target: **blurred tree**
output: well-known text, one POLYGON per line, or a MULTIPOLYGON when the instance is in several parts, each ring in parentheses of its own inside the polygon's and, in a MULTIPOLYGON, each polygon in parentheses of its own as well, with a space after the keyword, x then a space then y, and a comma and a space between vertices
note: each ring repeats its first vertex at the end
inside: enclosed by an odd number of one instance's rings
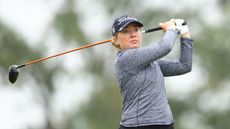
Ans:
MULTIPOLYGON (((81 14, 75 13, 75 6, 77 3, 76 4, 74 3, 79 1, 67 0, 62 7, 54 20, 54 27, 60 34, 64 39, 64 40, 68 42, 65 43, 69 43, 71 41, 82 43, 85 41, 84 35, 80 27, 80 23, 79 25, 80 20, 79 15, 81 14)), ((85 44, 81 44, 79 45, 83 45, 85 44)))
MULTIPOLYGON (((10 29, 6 26, 4 24, 0 23, 0 53, 1 51, 0 58, 1 76, 5 77, 7 76, 8 77, 7 71, 10 65, 17 63, 21 63, 27 61, 37 59, 42 56, 41 55, 42 51, 38 49, 36 50, 33 49, 28 46, 28 43, 21 38, 19 34, 10 29)), ((49 106, 50 98, 50 94, 53 90, 53 86, 51 81, 51 77, 53 76, 56 67, 54 67, 48 70, 45 66, 41 64, 37 64, 33 69, 27 69, 24 74, 28 73, 29 74, 34 76, 32 76, 38 83, 36 84, 39 84, 38 87, 40 90, 38 94, 37 95, 42 98, 43 101, 41 102, 44 107, 44 111, 46 116, 46 122, 45 129, 53 129, 50 116, 50 104, 49 106)), ((15 84, 12 84, 17 88, 21 88, 19 87, 23 84, 19 82, 15 84)), ((8 84, 10 82, 8 80, 3 80, 3 87, 5 85, 4 84, 8 84)))
POLYGON ((101 91, 97 92, 96 91, 94 96, 93 94, 93 97, 90 102, 90 105, 86 105, 82 107, 83 113, 84 111, 83 115, 86 116, 86 119, 90 129, 107 129, 109 128, 114 129, 118 128, 119 124, 119 120, 121 113, 121 98, 117 96, 119 96, 119 92, 118 87, 115 86, 117 85, 112 85, 111 82, 108 81, 106 85, 101 91))

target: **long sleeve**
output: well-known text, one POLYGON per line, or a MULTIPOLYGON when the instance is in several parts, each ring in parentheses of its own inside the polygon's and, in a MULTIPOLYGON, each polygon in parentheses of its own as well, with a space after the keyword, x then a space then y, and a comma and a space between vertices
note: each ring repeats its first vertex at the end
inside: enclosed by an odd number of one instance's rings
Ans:
POLYGON ((190 72, 192 69, 192 52, 193 40, 191 39, 185 38, 181 38, 180 40, 181 44, 180 51, 180 56, 179 60, 166 60, 162 59, 158 61, 159 64, 162 72, 164 76, 172 76, 184 74, 190 72))
POLYGON ((121 63, 118 64, 123 65, 122 67, 126 69, 131 69, 139 67, 144 67, 154 61, 160 59, 160 58, 165 56, 170 52, 173 47, 174 43, 175 43, 178 32, 175 30, 169 29, 164 35, 164 36, 160 42, 149 47, 139 48, 133 49, 129 49, 122 51, 118 52, 117 61, 121 63))

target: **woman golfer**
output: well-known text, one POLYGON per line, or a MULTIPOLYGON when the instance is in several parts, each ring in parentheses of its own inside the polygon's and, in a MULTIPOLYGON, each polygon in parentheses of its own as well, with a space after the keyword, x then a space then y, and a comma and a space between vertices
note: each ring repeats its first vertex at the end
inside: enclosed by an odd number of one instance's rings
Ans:
POLYGON ((115 75, 119 83, 121 94, 123 98, 122 118, 120 124, 120 129, 174 129, 173 125, 174 121, 170 107, 168 103, 164 81, 164 76, 174 76, 184 74, 190 72, 192 68, 192 43, 193 41, 190 37, 189 29, 187 25, 182 26, 184 19, 175 19, 159 24, 165 33, 159 43, 146 47, 140 48, 142 38, 141 35, 141 28, 144 25, 132 16, 125 15, 115 19, 112 29, 113 41, 113 45, 119 49, 114 65, 115 69, 115 75), (161 58, 165 56, 172 50, 178 34, 180 34, 180 40, 181 44, 179 60, 166 60, 161 58))

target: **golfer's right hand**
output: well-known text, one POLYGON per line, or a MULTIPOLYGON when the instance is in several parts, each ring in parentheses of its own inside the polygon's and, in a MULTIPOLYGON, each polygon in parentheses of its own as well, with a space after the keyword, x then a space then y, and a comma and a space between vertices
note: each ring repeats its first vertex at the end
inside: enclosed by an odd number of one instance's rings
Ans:
POLYGON ((163 30, 165 32, 170 29, 174 29, 174 31, 176 27, 175 24, 174 19, 169 20, 171 21, 167 21, 163 23, 159 23, 159 25, 163 30))

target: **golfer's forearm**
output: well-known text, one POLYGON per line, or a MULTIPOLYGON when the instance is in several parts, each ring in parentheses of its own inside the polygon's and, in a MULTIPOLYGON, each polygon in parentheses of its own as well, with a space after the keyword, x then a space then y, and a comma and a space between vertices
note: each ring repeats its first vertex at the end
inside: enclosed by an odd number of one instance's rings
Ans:
POLYGON ((161 40, 157 45, 159 46, 155 48, 152 49, 156 49, 161 50, 157 53, 159 53, 159 57, 160 55, 163 56, 164 56, 168 54, 172 49, 176 40, 178 33, 176 30, 170 29, 165 33, 165 34, 163 38, 161 40))
POLYGON ((181 38, 181 43, 180 56, 179 61, 167 60, 159 60, 158 63, 160 64, 161 70, 165 77, 166 76, 172 76, 184 74, 190 72, 192 69, 192 44, 193 40, 191 39, 185 38, 181 38))
POLYGON ((192 44, 193 40, 189 38, 181 38, 181 46, 180 57, 180 61, 182 65, 184 70, 182 74, 185 73, 190 72, 192 69, 192 44))

